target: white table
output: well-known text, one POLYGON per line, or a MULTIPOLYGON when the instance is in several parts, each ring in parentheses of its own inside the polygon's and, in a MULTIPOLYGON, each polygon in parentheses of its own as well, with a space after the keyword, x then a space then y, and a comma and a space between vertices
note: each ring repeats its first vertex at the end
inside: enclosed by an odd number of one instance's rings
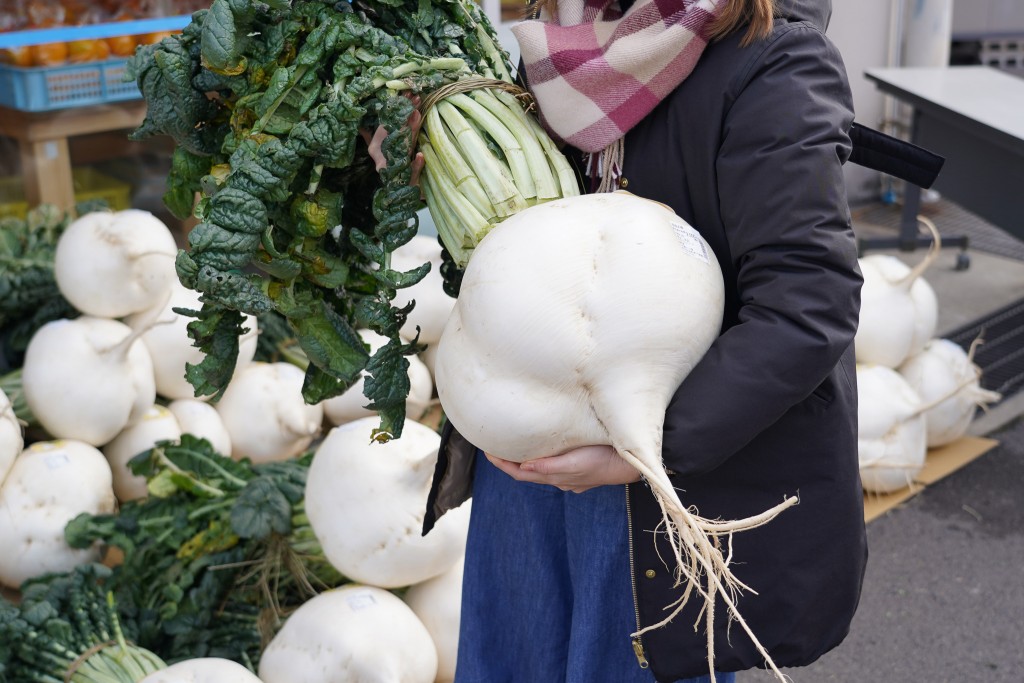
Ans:
MULTIPOLYGON (((966 209, 1024 240, 1024 79, 987 66, 953 66, 949 67, 908 67, 871 69, 864 74, 881 90, 913 106, 911 141, 947 158, 933 188, 966 209)), ((915 218, 919 210, 920 188, 907 185, 900 234, 907 230, 917 231, 915 218)))

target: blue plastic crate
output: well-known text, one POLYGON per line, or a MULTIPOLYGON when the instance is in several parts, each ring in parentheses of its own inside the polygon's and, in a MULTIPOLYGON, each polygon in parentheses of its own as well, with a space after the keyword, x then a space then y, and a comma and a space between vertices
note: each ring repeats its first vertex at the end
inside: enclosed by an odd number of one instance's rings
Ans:
POLYGON ((46 67, 18 67, 0 64, 0 105, 23 111, 37 112, 141 98, 141 94, 134 81, 124 81, 126 58, 117 58, 107 60, 46 67))

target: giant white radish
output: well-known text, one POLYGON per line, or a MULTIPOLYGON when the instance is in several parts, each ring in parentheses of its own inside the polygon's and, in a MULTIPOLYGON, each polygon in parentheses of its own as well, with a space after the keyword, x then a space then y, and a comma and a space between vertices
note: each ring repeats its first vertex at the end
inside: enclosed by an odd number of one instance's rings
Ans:
POLYGON ((175 417, 168 408, 160 405, 153 405, 140 419, 130 424, 101 449, 111 468, 115 495, 120 502, 146 497, 148 495, 146 478, 131 472, 128 463, 135 456, 154 447, 160 441, 178 441, 183 433, 175 417))
POLYGON ((887 493, 909 487, 923 467, 927 453, 925 406, 917 393, 896 370, 882 365, 858 364, 856 370, 858 389, 858 448, 860 472, 863 488, 870 493, 887 493))
POLYGON ((258 677, 240 664, 231 660, 213 657, 203 657, 178 661, 165 668, 152 673, 141 679, 138 683, 262 683, 258 677))
POLYGON ((127 209, 120 211, 98 211, 85 214, 70 223, 59 238, 54 255, 54 276, 61 294, 80 312, 99 317, 118 318, 151 308, 163 301, 171 285, 176 279, 174 259, 178 251, 173 235, 167 226, 150 212, 137 209, 127 209))
POLYGON ((859 259, 864 280, 861 292, 860 319, 854 342, 857 362, 881 365, 895 369, 912 354, 920 350, 935 335, 938 317, 938 303, 934 290, 922 275, 938 256, 941 244, 938 230, 930 220, 922 216, 917 219, 928 228, 932 235, 931 248, 922 261, 912 268, 896 257, 888 254, 872 254, 859 259))
POLYGON ((145 346, 138 338, 143 329, 134 330, 120 321, 81 315, 77 318, 51 321, 38 329, 29 342, 23 362, 23 390, 28 407, 45 430, 53 437, 80 440, 97 447, 107 443, 127 426, 137 420, 154 404, 156 396, 152 360, 145 346))
MULTIPOLYGON (((770 658, 736 608, 733 597, 744 586, 733 576, 717 540, 734 532, 760 526, 797 500, 791 497, 761 515, 737 521, 713 521, 699 517, 683 503, 667 475, 661 457, 663 419, 670 398, 719 334, 724 306, 724 284, 717 259, 701 235, 667 207, 623 192, 566 198, 530 207, 498 224, 477 246, 465 271, 461 291, 438 345, 435 370, 438 393, 448 419, 473 444, 504 459, 521 462, 587 445, 609 444, 643 475, 661 505, 678 580, 705 598, 710 664, 713 668, 713 611, 716 594, 770 663, 770 658)), ((668 607, 665 620, 640 632, 659 627, 677 615, 682 603, 668 607)))
POLYGON ((48 573, 69 571, 77 565, 98 559, 97 548, 73 549, 64 540, 64 526, 81 512, 96 515, 113 513, 116 503, 112 487, 111 471, 103 455, 94 447, 79 441, 58 440, 37 442, 28 447, 19 455, 0 489, 0 574, 0 583, 16 588, 25 580, 48 573))
POLYGON ((925 403, 936 403, 925 412, 928 448, 932 448, 952 443, 966 433, 979 407, 984 407, 1001 399, 1000 393, 983 389, 980 385, 981 369, 973 362, 974 344, 968 352, 949 339, 936 338, 929 341, 922 350, 911 356, 897 370, 925 403))
POLYGON ((435 683, 454 683, 461 618, 461 597, 464 572, 464 558, 458 561, 453 567, 441 575, 409 587, 403 595, 403 599, 420 619, 431 635, 438 653, 438 670, 435 683))
POLYGON ((265 683, 434 683, 437 667, 437 655, 429 633, 409 607, 389 591, 374 587, 350 584, 339 588, 321 593, 304 603, 292 614, 262 653, 258 670, 259 678, 265 683))
POLYGON ((436 239, 419 234, 394 251, 391 256, 391 267, 396 270, 403 271, 411 270, 426 262, 431 263, 431 269, 424 278, 414 285, 399 290, 393 302, 396 307, 401 307, 415 300, 415 305, 401 331, 404 338, 412 339, 419 329, 418 342, 429 346, 436 343, 440 337, 445 323, 454 305, 454 300, 443 292, 443 280, 440 272, 442 260, 441 246, 436 239))

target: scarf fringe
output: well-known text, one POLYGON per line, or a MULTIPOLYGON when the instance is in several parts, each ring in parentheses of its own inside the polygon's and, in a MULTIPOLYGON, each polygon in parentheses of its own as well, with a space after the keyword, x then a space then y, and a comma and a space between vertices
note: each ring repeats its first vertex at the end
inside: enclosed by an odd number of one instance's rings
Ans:
POLYGON ((585 156, 585 171, 591 182, 591 192, 596 193, 612 192, 618 189, 624 163, 624 142, 622 137, 607 145, 604 149, 597 153, 588 152, 585 156))

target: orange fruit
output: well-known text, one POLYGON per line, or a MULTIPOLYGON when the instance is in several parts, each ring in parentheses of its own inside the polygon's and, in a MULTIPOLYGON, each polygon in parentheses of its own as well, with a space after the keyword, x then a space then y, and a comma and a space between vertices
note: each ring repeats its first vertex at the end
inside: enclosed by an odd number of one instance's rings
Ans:
POLYGON ((160 42, 164 38, 172 35, 172 31, 160 31, 137 36, 139 45, 146 45, 160 42))
POLYGON ((68 59, 68 47, 66 43, 60 42, 58 43, 50 43, 30 46, 30 50, 32 65, 37 66, 50 66, 62 64, 68 59))
POLYGON ((73 40, 67 43, 68 53, 68 61, 71 63, 79 63, 91 61, 98 58, 97 51, 97 44, 101 43, 106 44, 102 41, 92 39, 73 40))
POLYGON ((6 48, 0 51, 0 62, 20 67, 27 67, 32 65, 32 55, 29 46, 20 46, 18 47, 6 48))
POLYGON ((119 56, 133 56, 136 46, 136 37, 131 35, 123 35, 105 39, 112 54, 119 56))

